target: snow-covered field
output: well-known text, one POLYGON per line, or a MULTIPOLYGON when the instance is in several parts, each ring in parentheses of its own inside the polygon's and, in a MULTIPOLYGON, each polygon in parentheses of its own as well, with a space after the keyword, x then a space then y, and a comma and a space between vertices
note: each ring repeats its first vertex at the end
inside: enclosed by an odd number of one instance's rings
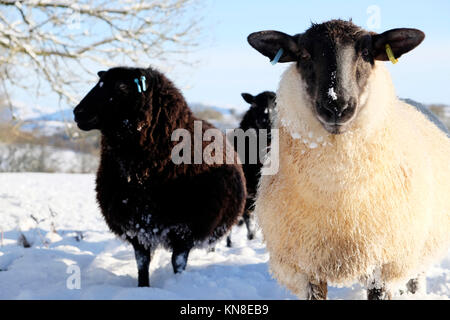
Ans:
MULTIPOLYGON (((131 246, 118 239, 108 231, 95 201, 94 184, 94 175, 18 173, 0 173, 0 231, 2 235, 0 242, 0 299, 296 299, 293 295, 277 284, 268 271, 268 255, 262 242, 260 232, 255 240, 247 241, 245 228, 234 228, 233 233, 234 248, 226 248, 224 239, 217 245, 215 253, 204 250, 192 250, 187 270, 179 275, 173 275, 169 252, 161 249, 156 252, 151 263, 151 288, 137 288, 137 274, 134 256, 131 246), (81 289, 70 289, 75 270, 79 267, 81 278, 81 289), (31 248, 24 248, 21 238, 22 233, 30 244, 31 248)), ((441 264, 430 269, 427 275, 428 282, 426 295, 414 296, 394 296, 398 298, 448 299, 450 295, 450 254, 441 264)), ((329 299, 365 299, 365 292, 359 285, 351 288, 329 288, 329 299)))

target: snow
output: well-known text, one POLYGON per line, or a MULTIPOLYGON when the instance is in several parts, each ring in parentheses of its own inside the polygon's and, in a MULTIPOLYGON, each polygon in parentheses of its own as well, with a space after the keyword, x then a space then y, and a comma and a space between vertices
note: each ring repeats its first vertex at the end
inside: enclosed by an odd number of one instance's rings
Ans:
POLYGON ((334 100, 334 101, 337 100, 337 96, 335 92, 333 87, 330 87, 328 91, 328 96, 334 100))
MULTIPOLYGON (((4 233, 0 241, 0 299, 297 299, 291 293, 277 284, 268 271, 268 254, 262 241, 261 231, 257 232, 255 240, 247 241, 245 227, 235 227, 232 236, 234 248, 227 248, 225 239, 221 240, 214 252, 208 252, 204 249, 196 249, 191 252, 186 271, 180 274, 173 274, 170 253, 159 248, 153 256, 150 268, 150 288, 137 288, 137 276, 136 263, 132 247, 116 237, 108 230, 95 201, 94 182, 96 176, 89 174, 0 173, 0 232, 4 233), (17 243, 22 232, 32 247, 25 248, 17 243)), ((427 275, 427 294, 417 296, 396 294, 395 299, 448 299, 450 295, 450 253, 444 261, 430 269, 427 275)), ((348 288, 329 287, 329 299, 365 299, 365 292, 359 285, 348 288)))
MULTIPOLYGON (((290 132, 292 138, 296 140, 300 140, 301 139, 304 144, 310 149, 315 149, 319 147, 319 144, 321 144, 321 142, 324 147, 328 144, 327 143, 322 141, 324 140, 322 136, 320 136, 316 138, 316 142, 311 140, 312 139, 314 138, 313 132, 309 131, 311 132, 308 132, 308 138, 310 139, 304 138, 302 138, 302 137, 299 133, 295 132, 290 132)), ((306 153, 303 150, 302 149, 302 154, 306 153)))
POLYGON ((291 134, 292 138, 295 139, 301 139, 301 135, 298 133, 294 132, 292 133, 291 134))

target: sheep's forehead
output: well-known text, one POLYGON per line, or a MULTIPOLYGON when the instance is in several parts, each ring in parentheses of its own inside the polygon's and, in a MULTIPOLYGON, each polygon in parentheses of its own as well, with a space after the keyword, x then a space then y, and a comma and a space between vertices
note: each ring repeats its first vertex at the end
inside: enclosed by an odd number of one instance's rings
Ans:
POLYGON ((343 37, 333 34, 325 33, 310 44, 310 48, 318 63, 322 63, 326 66, 325 70, 333 77, 337 77, 337 80, 347 80, 346 75, 352 74, 350 71, 355 68, 356 56, 357 54, 355 45, 357 40, 356 39, 352 40, 348 37, 343 37))
POLYGON ((318 55, 320 54, 325 58, 332 68, 336 69, 336 65, 346 64, 349 60, 353 59, 355 54, 355 44, 362 35, 366 33, 364 30, 354 24, 350 21, 336 20, 332 20, 321 24, 313 24, 305 33, 303 39, 308 50, 311 50, 313 55, 318 55))
MULTIPOLYGON (((351 81, 351 76, 355 74, 354 69, 355 71, 357 61, 356 54, 355 43, 351 43, 328 37, 326 37, 312 44, 312 51, 315 64, 316 73, 321 75, 320 78, 324 85, 328 87, 335 87, 338 83, 345 84, 351 81)), ((309 81, 313 81, 312 77, 309 81)))
POLYGON ((321 39, 321 41, 313 43, 312 46, 313 55, 316 55, 316 59, 320 62, 323 58, 326 62, 328 71, 335 71, 342 68, 347 69, 356 59, 356 55, 355 42, 342 41, 338 39, 326 37, 321 39), (317 57, 318 55, 323 57, 317 57))
POLYGON ((314 24, 304 33, 308 38, 315 39, 325 38, 330 40, 336 43, 354 43, 360 36, 364 31, 363 29, 357 26, 350 21, 336 20, 332 20, 321 24, 314 24))

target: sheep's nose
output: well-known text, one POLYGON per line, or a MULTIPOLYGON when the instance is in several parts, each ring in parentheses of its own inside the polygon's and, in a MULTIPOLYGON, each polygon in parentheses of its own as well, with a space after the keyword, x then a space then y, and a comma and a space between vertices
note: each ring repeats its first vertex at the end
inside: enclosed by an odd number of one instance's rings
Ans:
POLYGON ((86 113, 85 110, 78 105, 78 106, 74 108, 73 112, 74 116, 74 120, 77 121, 83 118, 86 113))
POLYGON ((79 105, 78 105, 74 108, 73 113, 75 117, 80 115, 84 113, 84 112, 83 108, 79 105))
POLYGON ((80 113, 80 110, 78 106, 73 109, 73 113, 75 116, 80 113))
POLYGON ((354 113, 356 108, 356 99, 352 98, 346 101, 339 99, 331 101, 327 101, 326 103, 320 104, 317 105, 317 110, 320 115, 328 122, 335 123, 344 123, 350 119, 354 113))

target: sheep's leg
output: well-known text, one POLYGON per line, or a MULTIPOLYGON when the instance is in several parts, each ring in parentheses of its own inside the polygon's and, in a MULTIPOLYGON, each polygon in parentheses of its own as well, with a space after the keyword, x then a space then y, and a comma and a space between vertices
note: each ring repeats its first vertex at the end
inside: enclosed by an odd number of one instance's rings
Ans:
MULTIPOLYGON (((226 246, 229 248, 231 248, 233 243, 232 242, 231 235, 232 231, 231 229, 226 239, 226 246)), ((244 222, 244 220, 240 218, 237 223, 238 226, 241 226, 244 222)))
POLYGON ((370 300, 390 300, 391 298, 391 294, 389 290, 387 288, 385 284, 378 284, 374 281, 367 291, 367 299, 370 300))
POLYGON ((227 237, 226 242, 227 242, 226 245, 229 249, 230 248, 232 247, 231 232, 230 232, 227 237))
MULTIPOLYGON (((249 211, 245 211, 242 217, 243 218, 239 220, 238 225, 239 226, 240 226, 244 223, 245 223, 247 230, 247 239, 250 240, 254 239, 254 231, 252 230, 251 221, 251 216, 249 213, 249 211)), ((230 232, 226 240, 226 245, 229 249, 230 248, 232 247, 231 232, 230 232)))
POLYGON ((191 248, 192 249, 193 245, 186 243, 184 244, 173 247, 172 260, 172 264, 174 273, 180 273, 186 269, 188 258, 191 248))
POLYGON ((406 285, 407 291, 413 294, 418 293, 425 293, 426 291, 426 278, 424 273, 421 273, 415 278, 409 280, 406 285))
POLYGON ((325 281, 319 281, 314 279, 310 279, 308 284, 306 300, 326 300, 327 298, 327 282, 325 281))
POLYGON ((150 287, 149 280, 149 268, 151 257, 151 249, 147 248, 141 244, 134 238, 131 242, 134 248, 138 271, 138 287, 150 287))
POLYGON ((249 212, 250 211, 245 211, 243 215, 243 219, 246 225, 247 229, 247 236, 248 240, 252 240, 254 237, 254 231, 252 230, 251 221, 251 216, 249 212))

